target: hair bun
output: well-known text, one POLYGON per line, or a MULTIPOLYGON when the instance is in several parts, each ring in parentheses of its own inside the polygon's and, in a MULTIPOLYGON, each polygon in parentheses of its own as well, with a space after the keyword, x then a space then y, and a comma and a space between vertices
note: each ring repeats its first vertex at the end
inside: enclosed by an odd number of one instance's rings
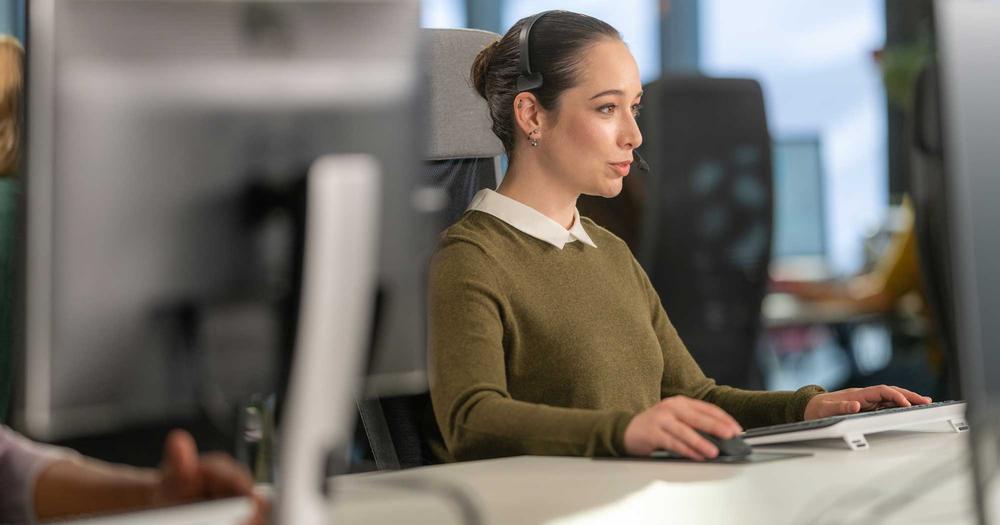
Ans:
POLYGON ((487 82, 486 81, 490 66, 499 46, 499 40, 492 43, 479 52, 474 61, 471 70, 471 79, 473 86, 480 95, 485 99, 487 98, 486 89, 487 82))

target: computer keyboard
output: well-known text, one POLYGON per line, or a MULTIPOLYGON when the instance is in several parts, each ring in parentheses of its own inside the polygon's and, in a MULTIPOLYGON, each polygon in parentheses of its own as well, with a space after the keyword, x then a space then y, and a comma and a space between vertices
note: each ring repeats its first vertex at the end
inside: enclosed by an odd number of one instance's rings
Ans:
POLYGON ((867 441, 863 438, 864 434, 900 429, 913 425, 938 421, 951 423, 953 431, 964 432, 969 428, 964 419, 965 401, 941 401, 923 405, 886 408, 873 411, 841 415, 793 423, 754 428, 743 432, 742 437, 752 445, 837 437, 845 440, 852 449, 867 448, 867 441))

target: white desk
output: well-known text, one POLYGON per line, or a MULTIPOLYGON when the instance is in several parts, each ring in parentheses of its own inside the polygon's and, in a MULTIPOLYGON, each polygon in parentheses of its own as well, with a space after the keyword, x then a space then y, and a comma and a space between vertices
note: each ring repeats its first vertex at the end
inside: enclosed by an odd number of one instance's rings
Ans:
MULTIPOLYGON (((331 524, 422 524, 445 525, 461 522, 455 506, 437 494, 405 487, 441 484, 462 487, 485 517, 483 524, 550 525, 671 523, 676 524, 757 524, 776 525, 877 524, 974 524, 971 484, 965 453, 968 433, 888 432, 869 436, 870 449, 852 452, 840 440, 757 447, 768 451, 813 452, 815 456, 754 464, 697 464, 635 460, 604 460, 529 456, 426 467, 397 472, 350 475, 332 479, 331 524), (899 496, 901 505, 890 513, 879 513, 878 506, 889 504, 899 496)), ((245 502, 211 502, 186 508, 82 521, 81 525, 117 525, 136 522, 166 525, 236 524, 248 508, 245 502)))
POLYGON ((840 442, 763 446, 761 450, 811 452, 816 456, 756 464, 733 465, 643 461, 595 460, 581 458, 521 457, 418 468, 400 472, 354 475, 335 478, 332 523, 459 523, 456 512, 442 498, 386 487, 381 483, 445 482, 463 487, 477 503, 488 524, 692 523, 703 524, 780 524, 871 523, 914 524, 928 523, 975 524, 972 502, 971 478, 966 467, 966 434, 944 433, 892 432, 870 436, 870 450, 851 452, 840 442), (897 496, 905 498, 902 507, 880 519, 875 509, 897 496))

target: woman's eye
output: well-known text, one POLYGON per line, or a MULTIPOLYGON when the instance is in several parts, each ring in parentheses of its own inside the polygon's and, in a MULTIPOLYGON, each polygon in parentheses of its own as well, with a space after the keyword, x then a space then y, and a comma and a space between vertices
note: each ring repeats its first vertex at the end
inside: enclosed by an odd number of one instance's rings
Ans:
POLYGON ((613 114, 616 107, 614 104, 609 104, 602 106, 597 110, 600 112, 608 115, 613 114))
POLYGON ((633 116, 636 117, 640 114, 642 108, 642 104, 634 104, 631 108, 633 116))

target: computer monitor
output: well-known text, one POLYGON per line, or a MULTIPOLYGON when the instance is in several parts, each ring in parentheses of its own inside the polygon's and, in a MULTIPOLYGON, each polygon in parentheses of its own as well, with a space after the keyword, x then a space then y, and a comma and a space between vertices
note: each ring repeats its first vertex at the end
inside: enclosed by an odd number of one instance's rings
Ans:
POLYGON ((314 160, 328 153, 363 153, 375 159, 382 176, 378 272, 378 318, 367 376, 370 387, 393 394, 425 387, 423 290, 426 265, 438 226, 433 204, 421 197, 415 111, 419 6, 415 1, 35 0, 30 7, 28 139, 22 335, 23 391, 19 421, 27 433, 49 439, 110 431, 123 426, 200 412, 225 417, 245 394, 280 390, 287 373, 298 306, 305 178, 314 160))
POLYGON ((826 254, 826 239, 824 194, 825 184, 820 141, 817 135, 778 138, 773 144, 775 229, 771 255, 775 259, 809 257, 823 261, 826 254))
MULTIPOLYGON (((1000 238, 996 230, 1000 218, 1000 108, 996 100, 1000 79, 1000 3, 949 0, 936 2, 935 10, 938 50, 938 73, 943 156, 940 195, 944 202, 947 238, 947 272, 941 285, 954 328, 949 346, 957 352, 962 395, 967 400, 979 518, 982 523, 1000 523, 996 473, 1000 460, 1000 334, 1000 276, 996 269, 1000 256, 1000 238)), ((918 142, 927 137, 918 134, 918 142)))

